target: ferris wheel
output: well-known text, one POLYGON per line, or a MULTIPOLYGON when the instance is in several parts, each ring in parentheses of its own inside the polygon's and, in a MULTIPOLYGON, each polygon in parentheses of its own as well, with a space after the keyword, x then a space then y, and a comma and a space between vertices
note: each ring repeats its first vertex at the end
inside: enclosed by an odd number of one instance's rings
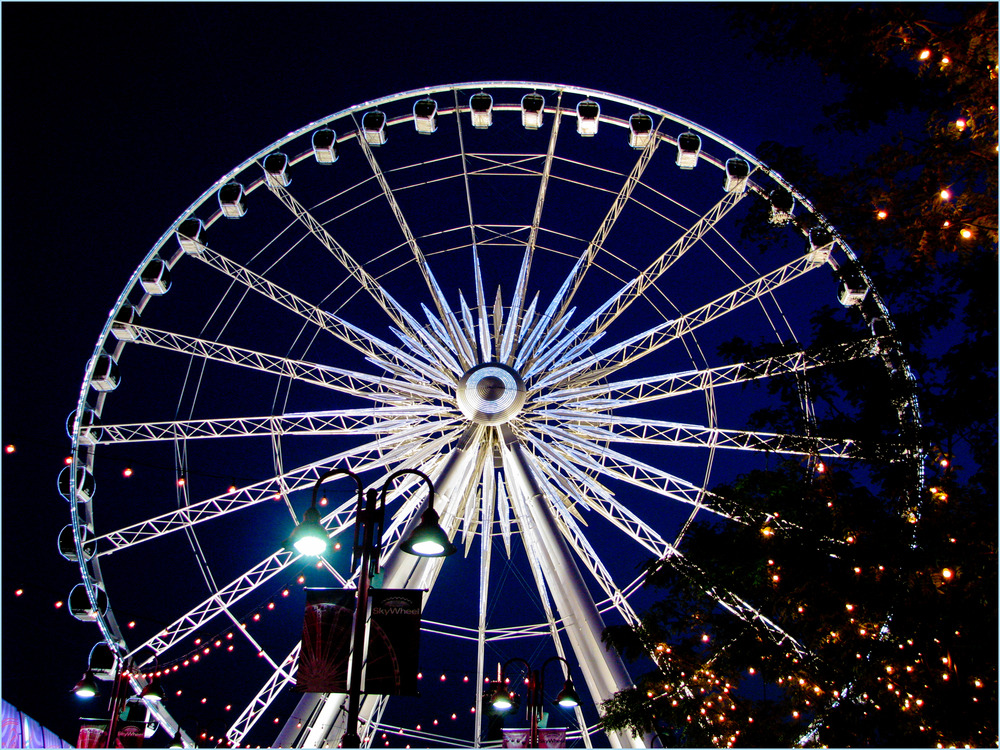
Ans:
MULTIPOLYGON (((84 577, 69 601, 74 616, 96 622, 106 649, 135 668, 131 679, 137 692, 157 673, 166 683, 213 685, 204 700, 185 686, 149 709, 164 728, 191 743, 195 726, 215 726, 215 742, 335 747, 343 731, 344 695, 293 693, 301 634, 301 587, 356 585, 348 558, 356 505, 349 483, 325 482, 321 524, 345 548, 316 560, 283 547, 318 479, 335 467, 350 469, 374 487, 398 469, 418 469, 433 478, 442 526, 461 552, 445 561, 410 558, 397 549, 427 504, 418 482, 400 482, 388 492, 381 587, 425 589, 421 662, 440 678, 407 708, 454 718, 418 726, 383 696, 368 696, 360 710, 364 743, 481 745, 486 723, 480 694, 500 661, 561 656, 586 701, 564 720, 576 745, 636 746, 642 739, 598 731, 599 703, 632 683, 624 666, 600 641, 605 625, 637 622, 643 604, 642 564, 653 557, 683 563, 682 541, 692 523, 742 524, 739 512, 718 503, 712 487, 785 457, 801 461, 803 470, 860 457, 852 437, 816 434, 811 376, 831 363, 856 369, 859 378, 912 377, 896 347, 889 313, 847 243, 802 194, 754 156, 718 135, 664 109, 616 95, 572 86, 502 81, 436 86, 370 100, 300 128, 257 152, 202 193, 140 261, 100 333, 68 425, 74 459, 58 479, 72 516, 58 543, 84 577), (794 384, 801 414, 787 433, 754 429, 750 415, 777 402, 777 382, 794 384), (818 307, 836 306, 850 336, 820 346, 810 340, 809 321, 818 307), (780 352, 745 360, 728 355, 736 338, 780 352), (454 694, 437 694, 452 672, 464 673, 454 694)), ((715 586, 717 605, 795 645, 795 636, 751 603, 715 586)), ((902 454, 918 418, 914 401, 891 404, 902 454)))

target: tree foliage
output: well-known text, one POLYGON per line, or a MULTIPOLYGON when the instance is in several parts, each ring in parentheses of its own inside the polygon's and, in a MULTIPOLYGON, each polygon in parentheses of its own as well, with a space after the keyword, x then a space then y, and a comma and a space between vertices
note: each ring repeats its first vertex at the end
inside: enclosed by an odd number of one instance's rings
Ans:
MULTIPOLYGON (((645 583, 663 594, 637 627, 608 628, 605 641, 629 660, 653 660, 653 669, 605 704, 604 726, 658 735, 665 746, 931 746, 997 744, 997 382, 997 13, 995 4, 750 5, 735 7, 736 20, 764 56, 812 58, 825 74, 845 84, 846 96, 828 105, 829 130, 872 136, 869 152, 836 173, 816 155, 766 142, 755 153, 804 193, 852 247, 893 313, 892 338, 902 346, 914 377, 860 378, 858 361, 809 371, 819 434, 858 439, 855 458, 832 467, 787 463, 772 471, 751 473, 715 491, 742 523, 737 526, 706 522, 692 524, 678 556, 650 562, 645 583), (921 441, 925 472, 914 471, 913 461, 891 460, 900 403, 915 395, 921 404, 922 433, 898 437, 921 441), (900 122, 907 126, 898 136, 889 131, 900 122)), ((752 427, 804 435, 797 399, 799 381, 776 378, 768 385, 790 408, 762 410, 751 418, 752 427)), ((844 341, 852 329, 844 310, 829 308, 815 317, 813 347, 844 341)), ((720 353, 738 362, 775 353, 735 338, 720 353)))

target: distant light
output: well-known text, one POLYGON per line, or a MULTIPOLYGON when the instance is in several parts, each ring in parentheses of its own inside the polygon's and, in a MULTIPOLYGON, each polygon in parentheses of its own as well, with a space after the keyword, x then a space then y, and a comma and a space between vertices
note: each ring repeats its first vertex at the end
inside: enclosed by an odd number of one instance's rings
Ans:
POLYGON ((122 472, 123 477, 128 478, 132 476, 133 475, 133 471, 131 468, 127 467, 122 472))
POLYGON ((928 49, 923 49, 919 54, 918 59, 925 60, 929 59, 931 55, 931 51, 928 49))

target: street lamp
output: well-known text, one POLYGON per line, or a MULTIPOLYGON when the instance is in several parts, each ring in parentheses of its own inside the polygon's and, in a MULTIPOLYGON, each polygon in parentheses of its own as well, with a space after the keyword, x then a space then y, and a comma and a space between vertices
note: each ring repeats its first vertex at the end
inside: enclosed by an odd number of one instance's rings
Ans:
POLYGON ((528 673, 527 686, 527 708, 530 725, 528 747, 539 748, 538 725, 542 713, 544 690, 544 669, 550 662, 558 660, 564 662, 567 668, 567 677, 562 688, 555 700, 562 708, 574 708, 579 705, 580 700, 568 676, 569 662, 561 656, 554 656, 544 661, 540 670, 534 670, 528 662, 518 657, 514 657, 503 664, 500 671, 500 678, 494 689, 492 705, 495 709, 502 712, 510 709, 513 705, 512 696, 507 686, 504 674, 507 666, 515 661, 524 665, 528 673))
POLYGON ((328 471, 318 478, 314 487, 311 508, 307 510, 302 523, 294 530, 289 542, 304 555, 319 555, 326 549, 330 539, 320 523, 316 502, 319 487, 327 479, 336 475, 352 476, 357 485, 357 496, 352 567, 360 561, 357 606, 355 611, 353 656, 348 695, 348 709, 347 724, 341 745, 346 748, 360 748, 360 737, 357 730, 359 716, 364 647, 367 639, 367 614, 372 576, 378 574, 386 494, 394 479, 404 474, 413 474, 421 478, 428 486, 428 502, 420 523, 401 547, 406 553, 426 557, 441 557, 453 554, 456 550, 439 524, 439 516, 433 508, 434 487, 429 477, 418 470, 404 469, 394 472, 383 483, 380 493, 371 487, 365 492, 360 476, 348 470, 335 468, 328 471))

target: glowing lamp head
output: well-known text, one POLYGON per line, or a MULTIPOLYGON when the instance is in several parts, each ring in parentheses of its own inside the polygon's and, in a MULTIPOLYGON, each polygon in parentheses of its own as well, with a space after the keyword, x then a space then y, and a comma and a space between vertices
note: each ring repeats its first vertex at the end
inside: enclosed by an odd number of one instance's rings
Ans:
POLYGON ((84 674, 80 681, 74 686, 73 691, 78 698, 89 699, 94 697, 99 693, 95 677, 89 668, 84 674))
POLYGON ((154 677, 142 690, 140 696, 143 699, 158 703, 163 701, 164 696, 160 682, 159 677, 154 677))
POLYGON ((507 711, 513 707, 513 701, 505 686, 502 683, 497 686, 491 703, 494 709, 498 711, 507 711))
POLYGON ((299 553, 308 556, 317 556, 325 552, 329 544, 329 537, 321 524, 318 509, 311 507, 305 512, 302 523, 297 526, 286 544, 290 543, 299 553))
POLYGON ((428 508, 423 514, 420 522, 406 541, 401 544, 403 551, 417 556, 428 557, 443 557, 453 554, 456 550, 439 524, 439 516, 433 508, 428 508))
POLYGON ((563 688, 557 696, 556 700, 559 705, 564 708, 574 708, 580 705, 580 700, 574 688, 570 679, 566 679, 563 688))

